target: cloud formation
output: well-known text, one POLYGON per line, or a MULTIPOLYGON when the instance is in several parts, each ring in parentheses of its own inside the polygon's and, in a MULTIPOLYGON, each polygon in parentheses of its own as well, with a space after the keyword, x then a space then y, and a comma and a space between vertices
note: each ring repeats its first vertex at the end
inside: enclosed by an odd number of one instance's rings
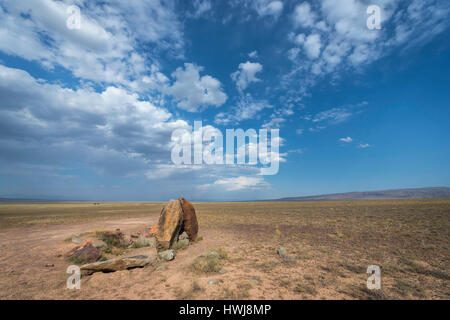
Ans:
POLYGON ((231 112, 222 112, 217 114, 214 120, 216 124, 226 125, 231 124, 236 124, 242 121, 248 120, 252 119, 252 120, 261 118, 263 110, 273 108, 273 106, 264 100, 255 100, 250 94, 246 94, 248 95, 241 96, 235 107, 232 108, 231 112))
POLYGON ((359 70, 367 66, 398 48, 407 48, 423 44, 429 41, 448 27, 450 23, 449 19, 443 17, 450 15, 450 6, 447 1, 424 0, 414 0, 410 1, 396 0, 389 1, 377 0, 372 1, 358 0, 321 0, 316 2, 304 1, 298 4, 291 15, 292 30, 288 37, 293 46, 287 49, 287 58, 294 62, 291 72, 283 76, 283 80, 286 85, 302 81, 298 85, 300 95, 304 95, 313 86, 326 75, 331 74, 336 79, 349 70, 359 70), (381 10, 381 30, 371 30, 367 28, 366 21, 369 17, 367 11, 368 5, 378 5, 381 10))
POLYGON ((247 62, 239 64, 239 70, 231 74, 231 79, 235 82, 237 87, 239 91, 243 91, 247 88, 250 83, 262 81, 256 77, 256 74, 262 71, 264 67, 260 63, 247 61, 247 62))
POLYGON ((339 141, 346 143, 350 143, 354 140, 350 137, 346 137, 344 138, 340 138, 339 141))
POLYGON ((219 107, 227 101, 227 97, 222 88, 220 81, 208 75, 200 76, 200 72, 204 69, 191 63, 185 63, 184 68, 178 68, 171 76, 176 80, 173 84, 163 89, 165 93, 172 95, 176 99, 178 107, 189 112, 195 112, 200 109, 198 108, 212 106, 219 107))
POLYGON ((240 177, 225 178, 219 179, 215 181, 211 184, 205 184, 198 187, 201 190, 207 190, 217 188, 227 191, 255 190, 263 189, 267 189, 270 185, 266 182, 262 176, 238 176, 240 177))

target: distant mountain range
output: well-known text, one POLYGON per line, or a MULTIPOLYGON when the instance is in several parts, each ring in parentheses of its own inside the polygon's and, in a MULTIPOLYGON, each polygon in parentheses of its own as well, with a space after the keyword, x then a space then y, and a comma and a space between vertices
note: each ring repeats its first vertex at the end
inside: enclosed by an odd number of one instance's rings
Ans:
MULTIPOLYGON (((430 187, 428 188, 421 188, 399 189, 375 191, 355 192, 328 194, 311 196, 289 197, 277 199, 257 200, 255 201, 322 201, 345 200, 359 200, 382 199, 402 199, 425 198, 450 198, 450 187, 430 187)), ((94 202, 94 200, 62 200, 40 199, 2 198, 0 196, 0 203, 55 203, 78 202, 94 202)))
POLYGON ((313 196, 291 197, 269 200, 264 201, 320 201, 343 200, 358 200, 381 199, 401 199, 424 198, 446 198, 450 197, 450 188, 446 187, 431 187, 427 188, 403 189, 385 190, 377 191, 355 192, 342 193, 319 195, 313 196))

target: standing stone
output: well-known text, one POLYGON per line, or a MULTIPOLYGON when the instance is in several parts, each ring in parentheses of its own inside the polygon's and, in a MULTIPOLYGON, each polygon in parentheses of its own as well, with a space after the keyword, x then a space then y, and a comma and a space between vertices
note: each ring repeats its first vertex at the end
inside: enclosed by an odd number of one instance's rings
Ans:
POLYGON ((195 241, 197 237, 198 231, 198 222, 196 216, 195 210, 191 203, 185 199, 181 197, 180 196, 179 201, 181 204, 182 209, 183 213, 183 221, 182 230, 180 231, 184 231, 186 232, 188 236, 190 241, 195 241))
POLYGON ((183 211, 179 200, 171 200, 163 209, 160 216, 156 235, 157 243, 157 251, 163 251, 168 249, 172 246, 173 242, 177 240, 183 223, 183 211))

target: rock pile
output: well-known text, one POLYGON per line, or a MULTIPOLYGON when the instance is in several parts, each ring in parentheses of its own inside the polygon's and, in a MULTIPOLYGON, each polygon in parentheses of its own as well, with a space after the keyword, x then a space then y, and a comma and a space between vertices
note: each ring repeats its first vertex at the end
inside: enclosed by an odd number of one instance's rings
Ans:
POLYGON ((120 230, 96 232, 95 235, 98 239, 87 241, 78 237, 73 237, 72 242, 79 244, 66 255, 70 260, 76 263, 85 263, 81 267, 82 275, 88 275, 98 272, 111 272, 154 265, 158 259, 164 261, 170 261, 174 259, 176 255, 176 250, 180 250, 189 246, 191 241, 195 241, 198 233, 198 224, 194 207, 185 198, 179 198, 179 200, 171 200, 162 210, 158 224, 143 232, 132 233, 128 239, 120 230), (131 249, 143 248, 144 247, 149 247, 149 254, 129 257, 122 257, 107 259, 102 253, 121 255, 131 249))

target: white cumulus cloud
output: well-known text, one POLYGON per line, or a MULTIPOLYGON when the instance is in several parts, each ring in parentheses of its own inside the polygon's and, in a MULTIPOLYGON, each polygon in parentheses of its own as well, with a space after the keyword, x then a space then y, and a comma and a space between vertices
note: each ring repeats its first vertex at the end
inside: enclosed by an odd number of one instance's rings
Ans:
POLYGON ((208 75, 200 76, 200 72, 204 69, 191 63, 185 63, 184 68, 181 67, 176 69, 172 76, 176 81, 172 84, 164 89, 165 93, 173 96, 177 102, 178 107, 190 112, 196 112, 202 107, 214 106, 219 107, 227 101, 227 97, 222 88, 220 81, 208 75))
POLYGON ((350 143, 354 140, 350 137, 346 137, 344 138, 340 138, 339 141, 346 143, 350 143))
POLYGON ((256 77, 256 74, 262 71, 264 67, 260 63, 247 61, 247 62, 239 64, 239 70, 231 74, 231 78, 236 84, 239 91, 243 91, 247 88, 250 83, 262 81, 256 77))

